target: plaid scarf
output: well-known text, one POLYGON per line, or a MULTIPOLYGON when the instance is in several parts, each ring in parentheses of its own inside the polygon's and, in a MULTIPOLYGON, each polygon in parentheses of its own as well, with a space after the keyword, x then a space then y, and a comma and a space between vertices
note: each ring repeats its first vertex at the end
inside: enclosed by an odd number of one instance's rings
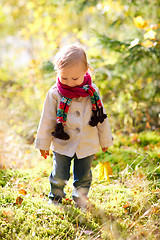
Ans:
POLYGON ((97 92, 96 91, 92 86, 92 84, 91 77, 89 73, 86 73, 85 77, 84 75, 84 80, 82 84, 78 86, 74 87, 70 87, 61 83, 59 79, 58 78, 57 85, 58 90, 62 95, 64 97, 62 97, 57 113, 56 127, 54 132, 52 132, 52 135, 56 138, 62 139, 63 140, 67 140, 70 138, 68 134, 64 131, 64 127, 66 123, 69 108, 73 98, 85 97, 90 96, 91 100, 92 108, 92 114, 91 118, 89 122, 89 125, 93 127, 96 126, 99 122, 102 123, 107 116, 108 115, 103 113, 103 108, 102 103, 97 92))

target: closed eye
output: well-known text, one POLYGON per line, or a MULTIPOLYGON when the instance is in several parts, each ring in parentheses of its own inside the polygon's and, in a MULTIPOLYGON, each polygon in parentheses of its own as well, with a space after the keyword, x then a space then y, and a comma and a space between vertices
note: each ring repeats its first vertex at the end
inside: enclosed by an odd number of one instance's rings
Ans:
POLYGON ((67 80, 67 78, 64 78, 62 77, 63 80, 67 80))
POLYGON ((74 80, 78 80, 78 78, 71 78, 74 80))

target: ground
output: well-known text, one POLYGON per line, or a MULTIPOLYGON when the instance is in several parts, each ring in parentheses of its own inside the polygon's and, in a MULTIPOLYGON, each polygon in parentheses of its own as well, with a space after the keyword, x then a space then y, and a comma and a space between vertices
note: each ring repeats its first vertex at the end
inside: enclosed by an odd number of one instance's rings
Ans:
POLYGON ((0 158, 7 158, 9 164, 5 161, 1 164, 0 177, 0 184, 1 188, 0 195, 0 202, 1 206, 0 213, 0 238, 5 240, 10 239, 31 239, 35 240, 42 239, 65 239, 70 240, 74 239, 78 240, 89 239, 120 240, 145 239, 149 240, 160 239, 159 231, 160 213, 159 207, 160 201, 159 176, 160 172, 159 167, 160 151, 160 136, 158 132, 149 132, 151 131, 138 134, 124 134, 118 131, 114 136, 114 146, 109 148, 109 152, 105 153, 99 152, 97 153, 92 167, 93 179, 89 195, 90 202, 92 206, 87 210, 76 208, 71 198, 72 190, 72 172, 71 177, 65 189, 67 195, 62 204, 58 205, 48 205, 48 192, 50 187, 48 179, 49 175, 52 170, 52 155, 46 160, 41 159, 38 151, 34 149, 33 145, 23 145, 23 149, 19 149, 20 152, 14 157, 9 158, 9 153, 4 151, 0 158), (112 168, 113 174, 108 180, 106 176, 101 180, 98 179, 99 169, 98 162, 109 161, 112 168))

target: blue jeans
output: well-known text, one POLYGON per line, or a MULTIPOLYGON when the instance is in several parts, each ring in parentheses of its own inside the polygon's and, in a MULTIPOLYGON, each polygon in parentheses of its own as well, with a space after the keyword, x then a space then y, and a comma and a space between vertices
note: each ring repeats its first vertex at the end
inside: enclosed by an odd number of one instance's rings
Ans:
POLYGON ((54 153, 53 162, 53 170, 50 175, 49 179, 51 188, 50 192, 48 196, 52 199, 59 199, 64 198, 66 194, 65 195, 64 188, 65 186, 70 177, 70 172, 71 160, 74 159, 73 172, 74 177, 73 186, 74 186, 72 195, 73 199, 78 197, 79 199, 80 195, 87 196, 91 183, 92 179, 92 175, 91 168, 94 157, 94 155, 88 156, 84 158, 80 159, 77 158, 76 154, 72 157, 65 156, 55 152, 52 153, 54 153))

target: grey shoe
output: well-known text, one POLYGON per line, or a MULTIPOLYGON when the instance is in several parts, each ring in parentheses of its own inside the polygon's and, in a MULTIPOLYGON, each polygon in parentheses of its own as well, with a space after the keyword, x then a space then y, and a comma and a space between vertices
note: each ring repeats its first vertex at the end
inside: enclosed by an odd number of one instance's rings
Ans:
POLYGON ((48 204, 51 205, 51 204, 60 205, 58 204, 62 203, 62 198, 58 197, 54 197, 56 198, 49 198, 48 204))
POLYGON ((77 197, 73 196, 73 199, 75 203, 75 206, 80 208, 87 209, 88 205, 88 198, 85 196, 81 197, 77 197))

